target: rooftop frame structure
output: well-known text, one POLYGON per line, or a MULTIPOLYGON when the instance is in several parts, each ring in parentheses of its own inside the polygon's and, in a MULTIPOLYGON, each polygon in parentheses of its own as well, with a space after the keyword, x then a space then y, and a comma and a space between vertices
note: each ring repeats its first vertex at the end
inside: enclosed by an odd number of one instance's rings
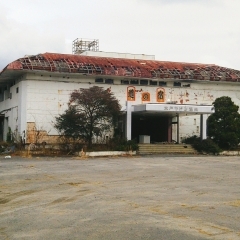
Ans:
POLYGON ((72 54, 80 54, 86 51, 99 51, 99 40, 97 39, 92 40, 88 39, 87 39, 78 38, 74 40, 72 44, 72 54))

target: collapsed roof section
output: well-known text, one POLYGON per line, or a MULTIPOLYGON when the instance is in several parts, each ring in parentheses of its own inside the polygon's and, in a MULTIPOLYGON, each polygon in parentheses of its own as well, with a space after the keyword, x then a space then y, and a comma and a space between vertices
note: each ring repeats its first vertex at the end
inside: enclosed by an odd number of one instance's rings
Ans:
POLYGON ((28 56, 19 59, 9 64, 0 74, 0 79, 2 73, 9 70, 29 70, 27 71, 35 70, 53 72, 78 73, 86 75, 97 75, 116 76, 136 78, 161 79, 195 80, 240 82, 240 71, 210 64, 185 63, 177 62, 171 62, 151 60, 144 60, 116 58, 100 57, 67 54, 45 53, 32 56, 28 56))

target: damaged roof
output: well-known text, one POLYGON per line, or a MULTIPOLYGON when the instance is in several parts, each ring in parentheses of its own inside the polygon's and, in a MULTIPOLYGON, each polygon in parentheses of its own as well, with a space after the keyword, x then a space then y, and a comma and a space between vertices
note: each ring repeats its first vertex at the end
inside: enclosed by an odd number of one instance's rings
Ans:
POLYGON ((7 65, 0 73, 0 79, 7 79, 8 71, 12 72, 11 76, 17 75, 23 71, 41 71, 65 73, 78 73, 86 75, 131 77, 132 78, 164 79, 165 79, 200 80, 221 81, 240 82, 240 71, 211 64, 186 63, 180 62, 174 62, 150 60, 132 59, 101 57, 67 54, 45 53, 32 56, 27 56, 19 59, 7 65))

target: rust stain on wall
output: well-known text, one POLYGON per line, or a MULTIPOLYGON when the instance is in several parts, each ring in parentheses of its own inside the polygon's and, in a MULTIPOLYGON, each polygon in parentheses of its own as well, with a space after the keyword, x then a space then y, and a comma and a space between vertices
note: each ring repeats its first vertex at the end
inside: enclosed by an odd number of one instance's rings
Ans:
POLYGON ((37 127, 36 123, 34 122, 28 122, 27 124, 26 139, 26 143, 28 144, 32 143, 37 144, 42 144, 43 142, 50 143, 57 143, 58 137, 59 136, 53 136, 49 135, 47 131, 45 129, 37 127))
POLYGON ((58 102, 58 110, 61 110, 62 104, 58 102))

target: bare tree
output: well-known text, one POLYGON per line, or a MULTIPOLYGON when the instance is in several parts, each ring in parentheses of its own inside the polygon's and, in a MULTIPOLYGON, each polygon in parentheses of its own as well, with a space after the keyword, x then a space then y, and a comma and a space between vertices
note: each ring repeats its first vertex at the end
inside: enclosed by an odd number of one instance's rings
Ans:
POLYGON ((81 89, 73 91, 70 96, 69 105, 68 109, 62 114, 56 118, 56 122, 54 126, 62 135, 68 136, 74 139, 79 139, 83 140, 87 142, 88 146, 92 146, 93 137, 101 136, 105 132, 110 131, 116 122, 118 117, 120 113, 120 105, 118 101, 113 94, 109 90, 105 90, 101 87, 94 86, 87 89, 81 89))

